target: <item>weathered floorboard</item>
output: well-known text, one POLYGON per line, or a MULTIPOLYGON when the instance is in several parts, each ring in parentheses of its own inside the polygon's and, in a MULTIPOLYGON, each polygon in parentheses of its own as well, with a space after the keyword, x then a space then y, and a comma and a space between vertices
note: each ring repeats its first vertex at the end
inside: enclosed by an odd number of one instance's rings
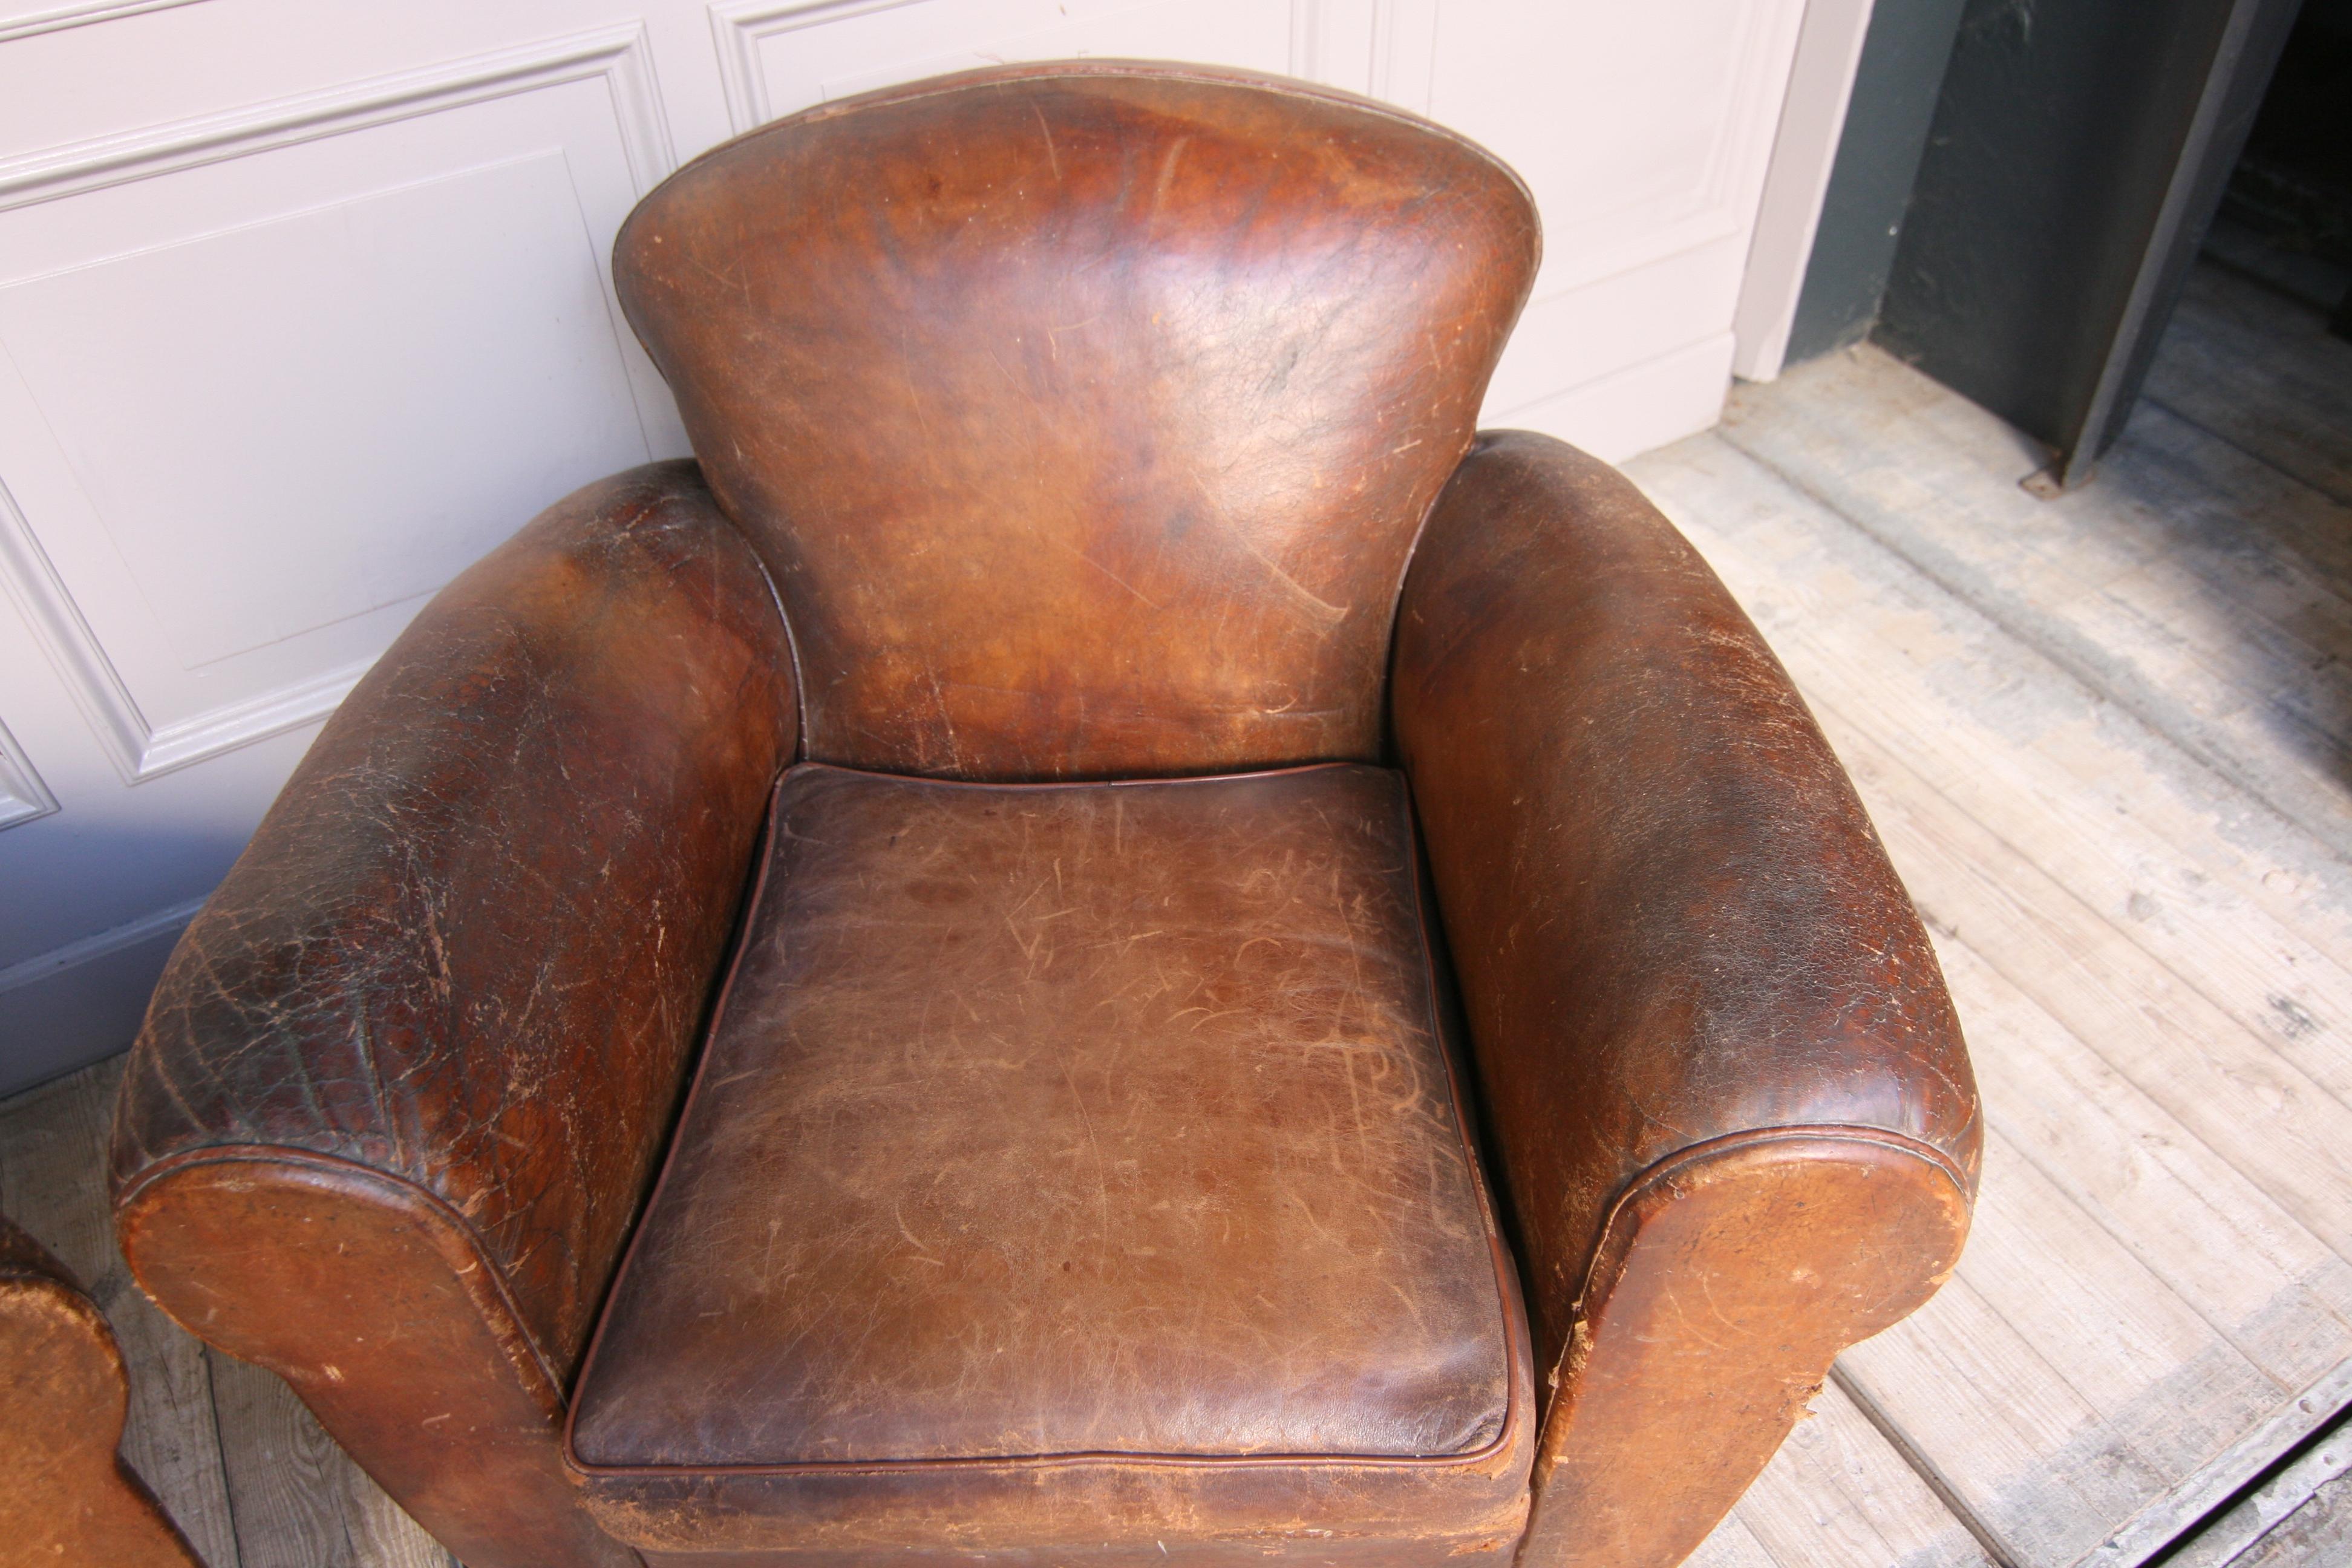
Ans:
POLYGON ((2265 574, 2290 574, 2311 594, 2319 574, 2292 538, 2246 529, 2229 486, 2256 476, 2313 520, 2303 532, 2326 535, 2322 517, 2344 507, 2267 468, 2243 463, 2215 478, 2204 467, 2224 463, 2224 445, 2179 420, 2162 438, 2145 437, 2137 426, 2168 416, 2148 405, 2095 484, 2054 502, 2036 500, 2015 482, 2041 465, 2041 452, 1991 416, 1876 350, 1862 349, 1806 364, 1768 391, 1737 394, 1722 437, 1769 464, 2110 700, 2121 704, 2220 774, 2342 853, 2352 847, 2352 800, 2342 785, 2351 768, 2341 611, 2313 619, 2296 644, 2317 650, 2317 668, 2283 646, 2273 621, 2248 610, 2265 574), (2152 464, 2133 468, 2134 444, 2159 450, 2174 439, 2196 444, 2202 454, 2160 482, 2152 464), (2184 595, 2177 580, 2185 565, 2213 591, 2184 595))
POLYGON ((452 1568, 452 1560, 349 1459, 279 1377, 210 1350, 225 1463, 244 1549, 243 1568, 452 1568))
POLYGON ((1743 1498, 1732 1518, 1771 1563, 1834 1568, 1990 1568, 1990 1560, 1976 1541, 1840 1386, 1832 1382, 1813 1402, 1813 1415, 1800 1424, 1765 1473, 1743 1498))
MULTIPOLYGON (((2352 647, 2352 512, 2163 406, 2146 411, 2092 491, 2052 505, 2016 488, 2040 459, 2013 432, 1885 355, 1867 350, 1738 395, 1736 422, 1629 465, 1747 604, 1816 709, 1937 936, 1988 1097, 1989 1163, 1976 1233, 1951 1284, 1922 1313, 1842 1359, 1837 1381, 2005 1558, 2026 1568, 2142 1562, 2352 1396, 2352 837, 2341 647, 2352 647)), ((1742 1508, 1748 1534, 1787 1568, 1800 1561, 1742 1508)))
POLYGON ((2340 502, 2352 503, 2352 422, 2330 414, 2352 377, 2352 344, 2327 335, 2322 310, 2221 268, 2195 268, 2149 372, 2143 395, 2340 502))

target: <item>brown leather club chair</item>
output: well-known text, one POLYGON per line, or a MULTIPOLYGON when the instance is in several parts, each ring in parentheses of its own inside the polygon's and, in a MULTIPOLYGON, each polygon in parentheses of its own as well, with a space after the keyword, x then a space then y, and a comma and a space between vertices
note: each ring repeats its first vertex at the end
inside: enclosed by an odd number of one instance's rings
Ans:
POLYGON ((0 1215, 0 1563, 73 1568, 203 1568, 203 1564, 119 1453, 128 1404, 126 1369, 116 1341, 100 1307, 58 1261, 26 1232, 0 1215))
POLYGON ((1979 1132, 1969 1066, 1935 959, 1851 787, 1778 664, 1701 560, 1621 476, 1554 440, 1472 425, 1538 261, 1535 213, 1512 173, 1457 135, 1344 94, 1194 68, 1090 63, 985 70, 813 109, 696 159, 638 206, 615 247, 620 297, 677 397, 699 461, 646 466, 566 499, 444 591, 346 701, 172 961, 126 1079, 112 1169, 123 1245, 144 1287, 194 1333, 283 1374, 361 1464, 469 1565, 1454 1563, 1667 1565, 1696 1544, 1769 1458, 1840 1348, 1913 1310, 1953 1266, 1969 1212, 1979 1132))

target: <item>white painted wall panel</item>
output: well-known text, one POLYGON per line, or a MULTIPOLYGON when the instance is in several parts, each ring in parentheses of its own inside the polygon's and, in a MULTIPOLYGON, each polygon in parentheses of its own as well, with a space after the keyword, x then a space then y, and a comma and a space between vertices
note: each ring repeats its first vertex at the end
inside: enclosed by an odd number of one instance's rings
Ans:
POLYGON ((51 814, 59 809, 56 798, 5 723, 0 723, 0 828, 14 826, 51 814))
POLYGON ((1694 347, 1728 330, 1803 6, 1786 0, 1675 0, 1661 5, 1528 5, 1520 0, 1419 0, 1428 21, 1399 31, 1390 79, 1392 97, 1488 144, 1518 168, 1536 195, 1545 228, 1545 262, 1486 408, 1487 421, 1545 429, 1615 460, 1711 424, 1727 383, 1694 347), (1651 369, 1605 398, 1567 396, 1647 363, 1651 369), (1641 384, 1646 403, 1627 410, 1616 400, 1641 384), (1404 85, 1426 80, 1417 98, 1404 85))
MULTIPOLYGON (((103 538, 160 636, 155 653, 191 673, 427 595, 545 500, 600 473, 615 452, 642 458, 647 449, 562 152, 549 150, 97 261, 0 288, 0 338, 103 538)), ((187 719, 188 698, 158 690, 142 705, 159 724, 187 719)), ((47 541, 52 560, 68 557, 79 540, 47 541)))
POLYGON ((1487 409, 1619 458, 1710 423, 1725 391, 1739 289, 1803 0, 414 0, 395 7, 360 0, 0 0, 0 1092, 121 1043, 138 995, 187 912, 221 875, 323 716, 436 587, 551 500, 600 473, 684 449, 670 399, 620 321, 607 273, 610 241, 630 205, 682 157, 782 112, 892 82, 990 62, 1076 55, 1178 58, 1295 74, 1426 111, 1489 143, 1528 176, 1547 223, 1547 261, 1487 409))
POLYGON ((774 0, 738 0, 712 6, 712 16, 725 66, 731 122, 739 132, 804 107, 907 80, 992 64, 1087 56, 1192 58, 1286 74, 1315 74, 1307 58, 1304 14, 1313 13, 1312 0, 833 0, 778 5, 774 0))

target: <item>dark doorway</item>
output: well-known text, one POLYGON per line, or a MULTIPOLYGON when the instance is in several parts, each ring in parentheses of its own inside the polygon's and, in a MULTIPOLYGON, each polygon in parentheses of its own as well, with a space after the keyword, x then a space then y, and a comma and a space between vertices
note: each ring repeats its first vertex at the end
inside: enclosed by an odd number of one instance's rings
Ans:
POLYGON ((2042 484, 2054 491, 2080 483, 2120 430, 2250 130, 2297 9, 2296 0, 1968 0, 1945 77, 1874 338, 1888 348, 2050 446, 2057 457, 2042 484))

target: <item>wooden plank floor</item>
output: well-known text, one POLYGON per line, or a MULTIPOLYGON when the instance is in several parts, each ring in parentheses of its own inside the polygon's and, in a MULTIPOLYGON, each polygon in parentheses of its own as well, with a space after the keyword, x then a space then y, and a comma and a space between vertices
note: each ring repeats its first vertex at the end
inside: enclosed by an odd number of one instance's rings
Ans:
MULTIPOLYGON (((1631 465, 1748 605, 1822 718, 1934 932, 1969 1035, 1988 1104, 1988 1167, 1975 1235, 1953 1281, 1923 1312, 1841 1360, 1827 1419, 1860 1413, 1883 1447, 1853 1447, 1833 1484, 1792 1445, 1701 1557, 1727 1563, 2137 1563, 2174 1544, 2352 1404, 2352 346, 2324 337, 2319 311, 2215 267, 2200 268, 2125 439, 2084 491, 2043 502, 2019 487, 2045 457, 1987 414, 1874 349, 1837 356, 1738 395, 1722 427, 1631 465), (1788 1550, 1759 1519, 1808 1505, 1826 1521, 1900 1495, 1913 1538, 1842 1551, 1853 1531, 1822 1530, 1788 1550), (1948 1523, 1920 1517, 1916 1481, 1948 1523)), ((2341 1527, 2321 1490, 2286 1523, 2250 1535, 2242 1502, 2207 1527, 2213 1562, 2294 1563, 2298 1530, 2324 1563, 2341 1527)))
MULTIPOLYGON (((1722 427, 1629 465, 1747 604, 1816 708, 1931 926, 1968 1027, 1987 1100, 1990 1144, 1977 1231, 1951 1284, 1918 1316, 1844 1357, 1809 1420, 1695 1561, 1713 1568, 2126 1568, 2168 1552, 2190 1568, 2289 1568, 2352 1557, 2352 1483, 2341 1479, 2352 1382, 2352 346, 2325 339, 2309 307, 2210 266, 2198 275, 2125 440, 2084 491, 2043 502, 2019 488, 2043 456, 1988 415, 1874 350, 1840 355, 1738 395, 1722 427)), ((0 1104, 0 1204, 94 1281, 132 1361, 137 1392, 126 1448, 215 1568, 446 1568, 449 1560, 343 1458, 276 1380, 195 1346, 137 1296, 110 1245, 100 1157, 113 1063, 0 1104)))

